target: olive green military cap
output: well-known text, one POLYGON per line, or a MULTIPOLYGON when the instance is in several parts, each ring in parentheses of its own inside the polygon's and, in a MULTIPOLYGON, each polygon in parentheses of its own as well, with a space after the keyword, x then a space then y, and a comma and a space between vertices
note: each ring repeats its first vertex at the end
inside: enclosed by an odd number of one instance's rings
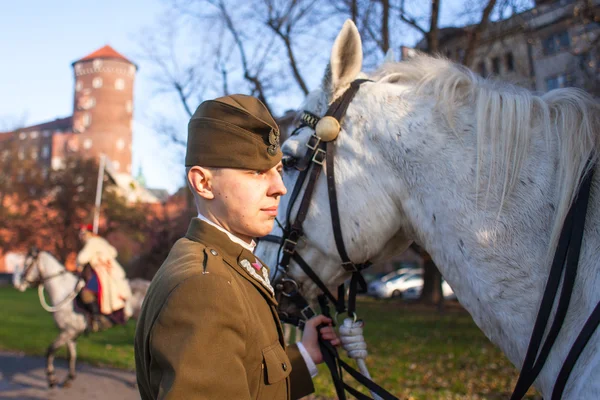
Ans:
POLYGON ((185 163, 186 167, 195 166, 250 169, 255 170, 266 170, 272 168, 280 162, 282 155, 279 142, 280 134, 277 124, 264 104, 254 97, 240 94, 235 94, 203 102, 197 109, 188 124, 188 136, 185 163))

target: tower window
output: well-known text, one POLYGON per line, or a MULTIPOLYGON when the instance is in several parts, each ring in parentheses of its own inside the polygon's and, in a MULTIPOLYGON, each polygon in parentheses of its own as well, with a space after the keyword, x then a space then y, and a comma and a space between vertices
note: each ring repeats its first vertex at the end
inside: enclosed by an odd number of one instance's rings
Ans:
POLYGON ((101 60, 98 59, 93 61, 93 68, 96 69, 96 70, 101 68, 102 66, 102 60, 101 60))
POLYGON ((83 123, 85 127, 89 127, 91 124, 91 114, 87 113, 83 115, 83 123))
POLYGON ((95 88, 99 88, 102 87, 103 82, 101 77, 95 77, 92 82, 92 86, 95 88))
POLYGON ((125 83, 123 79, 121 78, 119 78, 115 80, 115 89, 119 90, 123 90, 125 86, 125 83))
POLYGON ((123 139, 121 138, 117 140, 116 145, 116 146, 118 150, 122 150, 125 146, 125 143, 123 139))
POLYGON ((111 162, 111 164, 114 170, 117 171, 120 169, 120 162, 116 160, 115 160, 111 162))
POLYGON ((82 90, 83 86, 83 82, 80 80, 78 80, 76 84, 76 91, 78 91, 82 90))
POLYGON ((126 107, 126 111, 129 113, 133 112, 132 111, 132 103, 130 99, 128 102, 127 100, 126 107))
POLYGON ((21 140, 25 140, 27 138, 27 134, 25 132, 21 132, 19 135, 19 139, 21 140))
POLYGON ((36 139, 38 137, 38 133, 37 131, 34 131, 30 132, 30 138, 32 139, 36 139))
POLYGON ((83 141, 83 145, 84 149, 90 149, 92 146, 92 140, 88 138, 83 141))

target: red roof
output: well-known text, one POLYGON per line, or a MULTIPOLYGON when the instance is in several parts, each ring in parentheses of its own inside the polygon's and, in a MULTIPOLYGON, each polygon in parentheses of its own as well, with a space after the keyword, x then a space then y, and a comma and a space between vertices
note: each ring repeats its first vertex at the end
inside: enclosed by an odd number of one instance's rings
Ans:
POLYGON ((104 59, 118 59, 123 60, 135 65, 134 63, 129 60, 121 54, 108 45, 105 46, 76 61, 72 64, 74 64, 81 61, 97 59, 99 58, 104 59))

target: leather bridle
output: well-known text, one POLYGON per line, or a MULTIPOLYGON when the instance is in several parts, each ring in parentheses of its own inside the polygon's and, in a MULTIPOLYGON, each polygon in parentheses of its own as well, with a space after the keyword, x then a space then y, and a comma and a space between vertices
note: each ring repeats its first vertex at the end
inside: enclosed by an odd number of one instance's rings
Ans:
POLYGON ((22 274, 22 281, 28 284, 29 287, 36 287, 43 284, 47 281, 59 276, 66 274, 69 271, 63 270, 53 275, 47 276, 43 276, 43 273, 39 266, 39 259, 40 251, 36 248, 32 248, 28 253, 25 260, 31 260, 25 267, 22 274), (27 278, 30 272, 35 266, 38 270, 38 279, 32 281, 27 278))
POLYGON ((278 300, 284 295, 301 310, 299 315, 290 315, 280 310, 280 318, 285 322, 300 325, 315 314, 307 301, 299 292, 299 285, 288 273, 290 261, 294 260, 323 293, 319 300, 322 305, 328 300, 335 305, 336 315, 346 312, 355 319, 355 298, 360 286, 362 290, 366 290, 366 284, 360 272, 372 264, 368 261, 356 264, 349 257, 344 244, 336 192, 334 166, 334 145, 341 128, 340 124, 352 100, 365 80, 354 80, 348 89, 330 105, 324 117, 320 118, 311 113, 305 111, 301 118, 302 122, 292 135, 302 128, 309 127, 315 131, 306 145, 307 151, 301 159, 284 158, 284 169, 295 168, 299 174, 291 194, 286 213, 285 226, 277 221, 283 233, 282 237, 268 235, 260 239, 280 244, 276 269, 273 280, 278 300), (345 288, 343 284, 338 287, 338 293, 335 297, 328 288, 297 251, 299 241, 304 239, 303 223, 307 215, 312 196, 319 176, 325 167, 334 239, 344 269, 352 274, 347 308, 345 300, 345 288), (298 200, 300 204, 295 219, 291 221, 291 212, 298 200), (300 199, 300 191, 305 187, 303 197, 300 199))

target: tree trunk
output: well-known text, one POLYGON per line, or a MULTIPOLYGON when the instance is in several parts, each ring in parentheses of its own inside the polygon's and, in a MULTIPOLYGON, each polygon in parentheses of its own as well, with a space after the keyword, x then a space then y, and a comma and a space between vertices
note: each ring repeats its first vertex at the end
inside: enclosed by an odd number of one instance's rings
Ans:
POLYGON ((424 283, 422 292, 419 301, 424 304, 437 305, 441 307, 443 305, 444 299, 442 291, 442 278, 440 273, 436 266, 427 253, 425 253, 427 257, 424 257, 424 270, 423 277, 424 283))
POLYGON ((410 247, 421 256, 423 260, 423 279, 424 283, 419 302, 424 304, 433 305, 438 305, 439 310, 443 310, 444 304, 444 299, 442 289, 442 277, 431 257, 424 249, 417 244, 413 243, 410 247))
POLYGON ((390 5, 389 0, 381 0, 382 6, 382 22, 381 20, 382 25, 381 30, 381 43, 382 53, 386 54, 390 47, 389 23, 390 13, 390 5))
POLYGON ((438 26, 439 16, 440 0, 431 0, 431 14, 430 29, 427 34, 428 48, 428 53, 434 55, 439 51, 439 47, 438 26))

